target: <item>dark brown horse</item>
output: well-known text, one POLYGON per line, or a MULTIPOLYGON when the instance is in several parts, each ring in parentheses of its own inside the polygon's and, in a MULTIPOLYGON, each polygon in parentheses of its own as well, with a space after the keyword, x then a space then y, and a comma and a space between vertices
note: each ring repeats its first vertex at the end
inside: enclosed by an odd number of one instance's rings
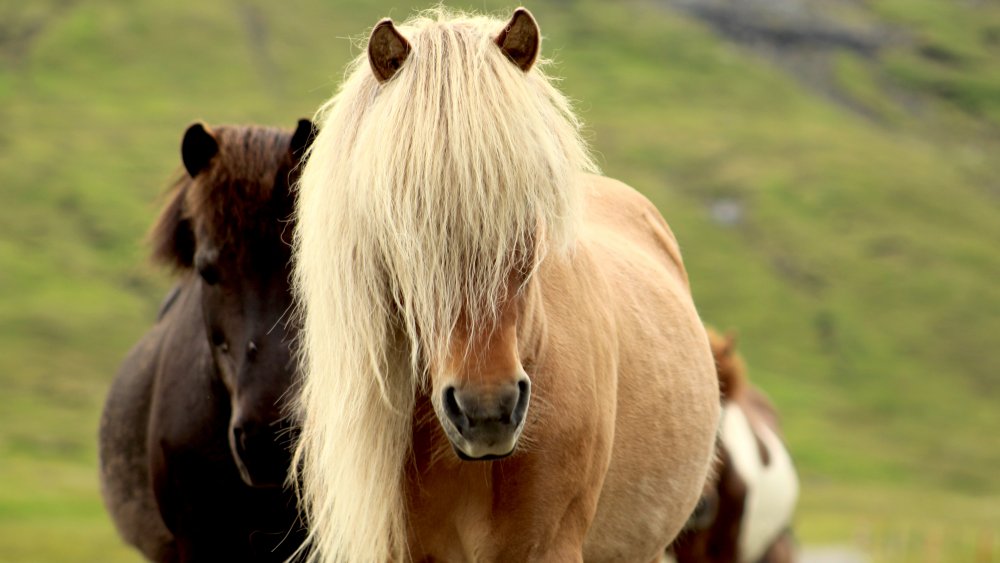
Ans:
POLYGON ((105 503, 122 537, 153 561, 282 561, 304 540, 293 494, 283 488, 290 459, 291 425, 283 418, 282 405, 295 369, 289 346, 294 328, 282 321, 291 303, 289 286, 291 229, 286 221, 294 206, 292 190, 300 158, 315 133, 312 123, 302 119, 294 133, 270 128, 223 126, 210 130, 198 122, 188 128, 181 146, 186 173, 171 189, 170 199, 151 232, 154 259, 178 272, 180 280, 163 305, 158 320, 127 356, 109 392, 100 427, 101 484, 105 503))
POLYGON ((792 563, 795 559, 795 547, 790 528, 798 492, 798 480, 788 452, 781 440, 777 414, 769 399, 749 382, 744 361, 735 348, 735 336, 731 333, 724 335, 708 330, 710 343, 716 361, 723 406, 723 414, 715 469, 692 516, 672 547, 677 563, 792 563))

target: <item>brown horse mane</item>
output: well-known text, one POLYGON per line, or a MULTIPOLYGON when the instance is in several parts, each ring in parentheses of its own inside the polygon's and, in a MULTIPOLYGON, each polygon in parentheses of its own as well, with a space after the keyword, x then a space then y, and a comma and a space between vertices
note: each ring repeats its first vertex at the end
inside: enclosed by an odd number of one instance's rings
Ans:
POLYGON ((244 254, 261 242, 291 238, 282 234, 286 223, 265 219, 290 216, 293 204, 287 178, 295 163, 290 150, 291 132, 281 129, 256 126, 224 126, 213 127, 210 132, 218 144, 218 153, 211 158, 210 165, 193 177, 183 170, 165 192, 166 203, 148 234, 153 262, 178 271, 186 271, 194 266, 195 236, 207 236, 219 247, 226 246, 244 254))
POLYGON ((727 401, 735 400, 743 395, 749 387, 746 365, 742 356, 736 349, 736 335, 732 330, 723 334, 712 328, 707 328, 711 349, 716 363, 720 389, 723 399, 727 401))
POLYGON ((737 338, 735 331, 729 330, 724 334, 707 327, 712 352, 716 363, 720 389, 723 402, 736 402, 749 409, 749 414, 753 419, 765 424, 781 437, 780 421, 775 407, 765 393, 751 383, 748 376, 746 364, 742 355, 736 349, 737 338))

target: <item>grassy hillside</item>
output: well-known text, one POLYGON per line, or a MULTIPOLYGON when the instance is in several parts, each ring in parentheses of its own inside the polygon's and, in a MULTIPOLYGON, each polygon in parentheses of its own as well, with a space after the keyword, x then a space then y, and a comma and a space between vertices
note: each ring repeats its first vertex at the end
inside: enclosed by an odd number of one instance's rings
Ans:
MULTIPOLYGON (((834 78, 851 105, 831 101, 754 53, 726 41, 702 25, 653 0, 618 2, 554 0, 532 4, 565 89, 577 102, 605 171, 641 189, 660 207, 681 241, 700 311, 711 324, 737 328, 754 377, 778 403, 804 482, 799 524, 802 541, 858 541, 886 560, 903 560, 937 537, 946 557, 965 561, 990 538, 1000 517, 1000 447, 996 342, 1000 319, 1000 8, 986 3, 945 3, 938 0, 877 0, 849 9, 848 18, 892 30, 892 39, 871 59, 848 52, 835 54, 834 78)), ((141 239, 156 210, 159 194, 177 166, 180 135, 191 120, 292 125, 328 98, 366 29, 385 14, 401 20, 420 2, 299 2, 292 8, 255 0, 214 3, 156 0, 142 3, 50 1, 0 7, 0 397, 0 561, 135 560, 119 543, 105 517, 97 491, 95 437, 100 404, 118 362, 149 323, 169 279, 148 265, 141 239)), ((510 7, 491 0, 453 5, 504 10, 510 7)))

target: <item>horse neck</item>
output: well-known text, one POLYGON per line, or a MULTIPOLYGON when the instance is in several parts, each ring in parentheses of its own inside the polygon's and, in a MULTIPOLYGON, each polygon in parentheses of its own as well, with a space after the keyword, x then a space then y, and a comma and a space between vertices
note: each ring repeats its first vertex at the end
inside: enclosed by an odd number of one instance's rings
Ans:
POLYGON ((761 437, 765 434, 766 428, 780 438, 782 434, 775 409, 766 396, 753 386, 746 382, 734 396, 725 398, 724 407, 737 406, 745 416, 759 448, 764 449, 761 437))

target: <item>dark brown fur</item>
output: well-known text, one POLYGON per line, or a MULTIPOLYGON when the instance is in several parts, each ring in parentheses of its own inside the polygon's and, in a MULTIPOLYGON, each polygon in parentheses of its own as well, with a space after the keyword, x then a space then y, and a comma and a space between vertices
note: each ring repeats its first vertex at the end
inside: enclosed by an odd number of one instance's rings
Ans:
POLYGON ((281 411, 283 397, 291 383, 294 365, 289 349, 293 329, 282 320, 289 306, 290 217, 298 161, 313 136, 312 124, 303 120, 295 133, 260 127, 220 127, 210 130, 198 123, 191 126, 183 139, 182 156, 187 173, 170 188, 167 203, 150 233, 153 259, 179 273, 179 283, 164 302, 157 322, 127 356, 109 392, 100 427, 101 481, 105 503, 122 537, 153 561, 283 561, 304 539, 293 495, 282 487, 289 463, 288 445, 294 430, 281 411))

